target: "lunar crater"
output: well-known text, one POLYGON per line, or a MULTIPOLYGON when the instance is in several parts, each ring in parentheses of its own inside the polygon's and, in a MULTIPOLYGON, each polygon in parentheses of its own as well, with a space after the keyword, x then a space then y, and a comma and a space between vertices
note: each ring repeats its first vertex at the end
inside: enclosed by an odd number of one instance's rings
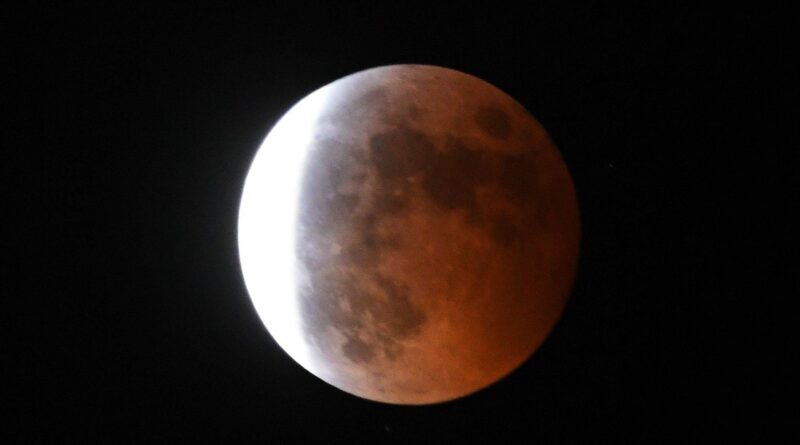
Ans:
POLYGON ((477 111, 475 118, 477 125, 485 132, 491 136, 498 139, 504 139, 508 137, 511 131, 511 126, 510 119, 506 113, 501 108, 494 106, 482 106, 477 111))

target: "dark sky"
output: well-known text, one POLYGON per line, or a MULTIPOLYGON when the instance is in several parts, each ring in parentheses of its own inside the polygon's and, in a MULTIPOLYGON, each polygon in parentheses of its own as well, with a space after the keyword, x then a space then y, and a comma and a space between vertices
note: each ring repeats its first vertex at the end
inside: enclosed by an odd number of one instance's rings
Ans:
MULTIPOLYGON (((297 443, 521 442, 617 439, 669 443, 698 435, 769 430, 769 421, 751 416, 743 406, 755 384, 747 378, 730 383, 715 369, 733 348, 747 355, 759 349, 746 324, 772 314, 763 302, 738 324, 723 323, 729 302, 748 298, 747 287, 732 270, 741 265, 749 278, 772 266, 769 258, 741 264, 753 248, 772 246, 744 236, 761 223, 776 231, 787 212, 773 195, 761 195, 749 182, 778 186, 779 173, 764 174, 769 158, 790 166, 796 156, 765 140, 784 122, 767 117, 771 106, 787 105, 797 94, 781 94, 776 82, 790 75, 779 69, 762 69, 797 56, 773 35, 780 12, 697 10, 693 7, 623 10, 596 4, 550 8, 453 7, 439 12, 398 3, 393 7, 362 7, 263 6, 257 9, 178 7, 155 2, 132 2, 128 6, 12 8, 11 59, 12 89, 26 94, 10 135, 32 160, 15 168, 27 185, 8 189, 21 210, 10 216, 24 223, 7 237, 26 246, 8 268, 15 277, 7 306, 15 333, 7 355, 13 388, 2 404, 14 411, 2 433, 22 442, 49 437, 101 443, 167 441, 297 443), (559 147, 576 184, 583 226, 580 266, 572 298, 558 326, 535 356, 503 381, 470 397, 441 405, 413 408, 368 402, 338 391, 297 366, 265 332, 244 288, 237 257, 236 220, 242 183, 259 143, 283 112, 305 95, 345 74, 394 62, 442 65, 482 77, 516 98, 543 124, 559 147)), ((738 371, 751 365, 733 360, 738 371)))

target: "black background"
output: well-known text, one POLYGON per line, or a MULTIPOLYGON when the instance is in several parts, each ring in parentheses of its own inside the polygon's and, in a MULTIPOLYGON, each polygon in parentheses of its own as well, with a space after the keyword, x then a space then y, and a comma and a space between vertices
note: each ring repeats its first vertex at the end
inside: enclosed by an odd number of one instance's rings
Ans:
POLYGON ((780 410, 768 404, 751 405, 749 397, 773 395, 754 374, 759 369, 776 369, 767 358, 752 359, 762 347, 751 333, 756 323, 775 319, 776 305, 763 287, 754 299, 751 285, 763 271, 787 268, 754 250, 777 248, 770 240, 748 235, 781 229, 792 204, 776 198, 794 156, 776 135, 789 117, 770 113, 796 100, 796 92, 780 89, 778 81, 792 78, 786 61, 796 56, 778 36, 781 12, 681 7, 618 9, 594 3, 556 7, 448 6, 439 11, 398 3, 393 6, 262 6, 258 8, 171 6, 154 1, 123 6, 38 7, 12 12, 11 54, 12 92, 23 92, 8 154, 33 155, 13 170, 25 183, 6 189, 20 208, 8 216, 23 223, 7 238, 23 246, 7 265, 14 278, 5 305, 15 332, 7 356, 10 390, 3 403, 13 411, 2 431, 13 439, 36 441, 45 437, 104 443, 188 440, 203 442, 352 443, 443 441, 516 442, 619 439, 675 442, 699 435, 768 433, 780 410), (244 287, 237 258, 236 223, 241 188, 251 160, 270 127, 297 99, 338 78, 362 69, 394 63, 421 63, 450 67, 481 77, 515 97, 543 124, 558 145, 576 183, 583 226, 580 268, 569 307, 549 339, 530 361, 496 385, 459 401, 425 407, 390 406, 362 400, 341 392, 310 375, 283 353, 261 325, 244 287), (746 314, 730 323, 733 307, 744 304, 746 314))

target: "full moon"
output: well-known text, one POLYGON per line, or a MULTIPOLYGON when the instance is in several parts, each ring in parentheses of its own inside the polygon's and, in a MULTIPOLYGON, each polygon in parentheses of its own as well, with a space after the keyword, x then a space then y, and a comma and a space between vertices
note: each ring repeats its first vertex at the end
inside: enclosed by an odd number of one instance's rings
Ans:
POLYGON ((238 235, 240 259, 244 280, 257 312, 274 340, 301 366, 324 381, 348 393, 373 401, 412 405, 438 403, 469 395, 503 378, 527 360, 545 340, 562 313, 574 279, 579 249, 580 225, 574 186, 560 153, 542 126, 513 98, 479 78, 450 69, 423 65, 394 65, 360 71, 319 88, 292 107, 270 131, 256 155, 246 179, 240 205, 238 235))

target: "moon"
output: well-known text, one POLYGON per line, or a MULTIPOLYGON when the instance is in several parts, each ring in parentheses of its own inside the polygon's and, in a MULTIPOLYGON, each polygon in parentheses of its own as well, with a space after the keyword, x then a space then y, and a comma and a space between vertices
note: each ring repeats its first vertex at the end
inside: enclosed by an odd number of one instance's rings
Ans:
POLYGON ((328 84, 300 100, 272 128, 257 153, 246 178, 240 205, 238 235, 240 260, 245 283, 258 314, 272 337, 304 369, 337 388, 364 399, 394 404, 415 405, 438 403, 469 395, 503 378, 527 360, 544 341, 563 312, 575 275, 579 249, 580 222, 572 178, 556 146, 541 125, 513 98, 481 79, 452 69, 423 65, 392 65, 361 71, 328 84))

